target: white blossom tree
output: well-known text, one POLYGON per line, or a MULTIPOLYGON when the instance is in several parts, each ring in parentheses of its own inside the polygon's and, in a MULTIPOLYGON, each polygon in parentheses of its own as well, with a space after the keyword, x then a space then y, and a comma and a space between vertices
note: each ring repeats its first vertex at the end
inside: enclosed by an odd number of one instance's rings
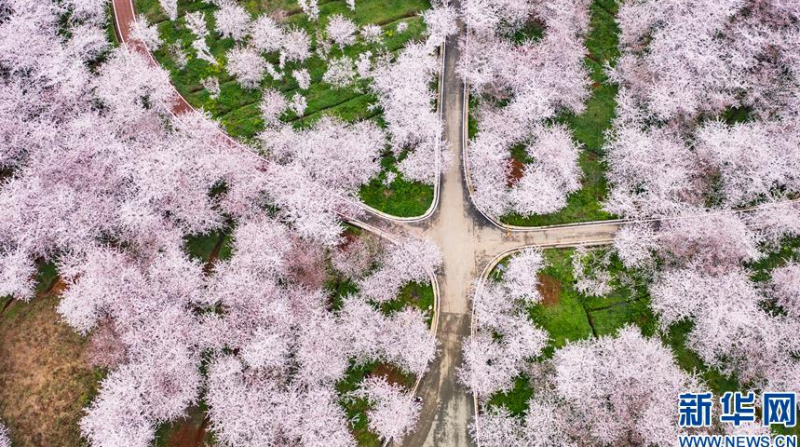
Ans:
POLYGON ((794 263, 775 269, 772 273, 772 281, 778 305, 790 316, 794 318, 800 318, 800 264, 794 263))
POLYGON ((253 21, 250 27, 251 44, 261 52, 266 53, 278 52, 283 48, 284 32, 277 22, 271 17, 266 15, 262 15, 253 21))
POLYGON ((249 89, 254 89, 258 87, 264 77, 266 69, 266 62, 256 50, 248 47, 235 47, 228 52, 226 56, 228 61, 227 66, 227 71, 234 76, 242 87, 249 89))
POLYGON ((11 447, 10 435, 8 429, 0 421, 0 447, 11 447))
POLYGON ((224 0, 219 2, 219 9, 214 12, 214 19, 217 33, 224 38, 230 38, 237 41, 242 40, 250 32, 251 18, 247 11, 241 6, 230 0, 224 0))
POLYGON ((408 238, 398 245, 390 248, 383 254, 380 261, 381 267, 371 275, 359 282, 359 289, 366 298, 380 302, 389 301, 395 297, 403 285, 409 282, 425 282, 429 280, 429 274, 439 268, 442 262, 441 254, 438 248, 432 241, 408 238))
POLYGON ((386 442, 400 441, 403 437, 414 429, 421 409, 421 404, 415 400, 413 395, 397 385, 387 382, 385 378, 366 378, 359 389, 352 394, 356 397, 363 397, 373 406, 367 413, 370 429, 381 436, 386 442))
POLYGON ((328 23, 325 29, 326 36, 335 44, 339 46, 341 50, 355 43, 356 39, 357 26, 353 21, 340 14, 336 14, 329 17, 328 23))

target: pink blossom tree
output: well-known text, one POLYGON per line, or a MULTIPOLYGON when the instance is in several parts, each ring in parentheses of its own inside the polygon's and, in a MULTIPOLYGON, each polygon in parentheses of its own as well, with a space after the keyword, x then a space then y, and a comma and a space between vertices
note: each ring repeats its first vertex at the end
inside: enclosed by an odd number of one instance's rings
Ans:
POLYGON ((295 61, 300 62, 304 61, 311 56, 310 45, 311 47, 311 40, 307 33, 302 29, 295 28, 286 30, 283 38, 281 54, 284 59, 288 62, 295 61))
POLYGON ((133 25, 131 31, 131 38, 143 43, 149 51, 153 52, 157 50, 163 43, 159 35, 158 30, 154 25, 150 25, 145 16, 141 15, 133 22, 133 25))
POLYGON ((354 240, 346 239, 338 246, 333 251, 331 255, 331 262, 334 269, 349 279, 359 279, 369 271, 371 267, 376 261, 379 254, 384 246, 375 238, 366 235, 362 235, 354 240))
POLYGON ((458 33, 458 13, 456 9, 448 4, 444 4, 435 6, 423 13, 422 17, 426 25, 426 31, 427 35, 426 42, 429 46, 437 47, 443 45, 448 37, 458 33))
POLYGON ((246 47, 235 47, 228 52, 226 56, 228 61, 227 66, 227 71, 245 88, 250 89, 254 89, 258 87, 264 77, 266 69, 266 62, 256 50, 246 47))
POLYGON ((539 282, 537 274, 545 266, 545 261, 540 250, 532 248, 527 248, 513 256, 506 266, 503 275, 502 285, 506 290, 507 297, 508 296, 523 300, 527 303, 534 304, 541 301, 542 297, 538 289, 539 282))
POLYGON ((301 8, 306 15, 313 20, 317 20, 319 16, 318 0, 299 0, 298 2, 301 8))
POLYGON ((11 447, 10 435, 8 429, 0 421, 0 447, 11 447))
POLYGON ((627 327, 620 330, 616 337, 602 337, 595 341, 577 342, 557 351, 552 359, 555 369, 555 391, 578 420, 585 421, 575 428, 583 442, 606 444, 626 441, 635 444, 671 446, 679 432, 676 399, 677 394, 699 388, 698 380, 682 371, 676 364, 672 353, 659 340, 643 338, 637 329, 627 327))
POLYGON ((288 109, 289 105, 287 100, 281 92, 273 89, 265 89, 262 93, 262 100, 259 107, 261 115, 266 127, 274 127, 280 125, 280 116, 288 109))
POLYGON ((331 59, 327 69, 323 76, 322 80, 337 89, 341 89, 349 87, 355 82, 356 76, 356 72, 353 59, 346 56, 331 59))
POLYGON ((336 14, 329 17, 329 20, 325 30, 327 37, 342 50, 347 46, 353 45, 356 40, 356 34, 357 28, 355 23, 351 20, 346 18, 340 14, 336 14))
POLYGON ((383 115, 387 122, 393 151, 398 157, 404 149, 412 149, 399 164, 399 170, 406 178, 431 184, 436 177, 437 169, 441 172, 446 167, 447 157, 441 146, 442 123, 434 106, 435 94, 429 88, 430 81, 439 71, 438 60, 423 43, 412 43, 405 47, 394 62, 388 58, 379 59, 373 72, 372 90, 377 94, 383 115))
POLYGON ((544 6, 529 2, 483 1, 465 1, 461 6, 461 15, 468 30, 461 44, 462 58, 457 69, 481 103, 478 113, 478 132, 468 149, 469 172, 474 191, 473 199, 482 210, 498 216, 514 212, 524 215, 551 213, 565 207, 568 194, 580 188, 580 171, 577 164, 578 149, 564 126, 544 126, 543 122, 562 110, 580 113, 588 96, 588 77, 582 61, 586 51, 582 41, 588 30, 588 2, 559 2, 555 5, 544 6), (506 37, 533 19, 543 22, 547 28, 543 39, 514 43, 506 37), (524 143, 533 162, 525 167, 522 178, 511 178, 511 147, 524 143))
POLYGON ((177 0, 158 0, 162 8, 168 15, 169 19, 173 21, 177 19, 177 0))
POLYGON ((687 319, 694 321, 694 327, 689 336, 689 345, 705 362, 727 374, 736 374, 739 380, 767 387, 779 385, 792 387, 781 376, 797 364, 790 353, 797 349, 797 343, 791 334, 798 329, 797 322, 780 316, 772 317, 758 305, 764 298, 742 270, 711 276, 691 270, 675 270, 666 273, 651 289, 653 310, 659 315, 663 326, 687 319))
POLYGON ((353 393, 354 397, 364 398, 373 406, 367 413, 370 429, 379 435, 387 442, 397 442, 414 429, 421 409, 421 404, 415 401, 414 396, 397 385, 388 383, 385 378, 374 377, 365 379, 359 390, 353 393))
POLYGON ((437 246, 431 241, 408 238, 398 245, 390 247, 383 255, 380 260, 381 265, 375 272, 358 283, 360 291, 366 298, 378 302, 384 302, 394 299, 402 286, 409 282, 428 282, 429 274, 439 268, 442 262, 441 254, 437 246))
POLYGON ((545 332, 528 321, 526 309, 528 305, 536 303, 542 299, 538 291, 538 271, 545 266, 541 252, 534 249, 525 249, 510 260, 500 281, 476 286, 476 292, 473 298, 474 318, 474 333, 464 344, 464 363, 459 371, 460 380, 484 402, 494 393, 511 390, 514 380, 526 367, 528 360, 539 356, 547 343, 548 337, 545 332))
POLYGON ((251 22, 250 14, 241 6, 234 2, 229 0, 223 0, 219 2, 219 9, 213 13, 217 32, 224 38, 230 38, 236 41, 242 40, 248 34, 251 22))
POLYGON ((775 295, 777 298, 777 304, 790 316, 794 318, 800 318, 800 264, 794 263, 790 264, 772 271, 772 281, 775 295))
POLYGON ((279 52, 283 48, 284 31, 273 18, 267 15, 262 15, 253 21, 250 28, 251 44, 260 51, 264 53, 279 52))
POLYGON ((267 130, 260 137, 264 146, 269 152, 274 160, 283 165, 293 164, 306 171, 313 181, 323 186, 349 195, 356 193, 358 188, 379 172, 377 161, 384 144, 384 136, 381 130, 373 123, 365 121, 349 125, 335 119, 326 117, 321 119, 307 130, 295 131, 286 126, 276 131, 267 130))

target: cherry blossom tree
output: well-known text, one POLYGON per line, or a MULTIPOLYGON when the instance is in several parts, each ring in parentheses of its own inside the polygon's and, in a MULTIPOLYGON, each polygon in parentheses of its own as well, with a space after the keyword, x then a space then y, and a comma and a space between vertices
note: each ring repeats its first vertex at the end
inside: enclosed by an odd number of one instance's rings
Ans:
POLYGON ((658 247, 655 231, 649 224, 634 224, 624 226, 615 234, 614 241, 614 250, 625 266, 632 269, 651 270, 654 268, 654 253, 658 247))
POLYGON ((169 19, 173 21, 177 19, 177 0, 158 0, 162 8, 168 15, 169 19))
POLYGON ((385 378, 379 377, 368 378, 362 382, 360 389, 353 393, 354 397, 364 398, 373 406, 367 413, 370 429, 381 436, 386 442, 394 442, 399 441, 407 434, 411 432, 416 424, 421 408, 421 404, 415 400, 413 395, 407 392, 397 385, 387 382, 385 378))
POLYGON ((772 280, 774 289, 774 293, 777 297, 777 304, 790 316, 794 318, 800 318, 800 264, 794 263, 775 269, 772 273, 772 280))
POLYGON ((676 438, 682 431, 678 426, 676 395, 700 387, 699 380, 681 370, 676 363, 671 352, 657 340, 644 338, 636 328, 625 327, 614 337, 605 336, 596 340, 576 342, 556 351, 551 362, 533 373, 534 396, 528 403, 528 409, 522 418, 512 417, 504 407, 490 408, 473 427, 473 435, 480 444, 495 447, 513 445, 539 446, 564 445, 673 445, 676 438))
POLYGON ((217 33, 224 38, 230 38, 237 41, 241 40, 248 34, 251 21, 250 15, 243 7, 232 1, 228 0, 222 0, 219 4, 219 9, 214 12, 214 19, 217 33))
POLYGON ((282 164, 294 164, 307 171, 314 181, 327 187, 354 195, 358 188, 379 172, 378 158, 384 143, 384 133, 374 124, 367 121, 359 122, 349 125, 335 119, 326 117, 319 120, 308 130, 295 131, 286 125, 277 131, 266 130, 261 136, 262 143, 276 161, 282 164))
POLYGON ((215 99, 219 98, 221 91, 219 83, 219 79, 215 77, 209 77, 202 80, 201 83, 204 89, 208 92, 211 99, 215 99))
POLYGON ((318 0, 297 0, 302 9, 305 14, 309 16, 313 20, 317 20, 319 17, 319 13, 318 0))
POLYGON ((303 116, 307 107, 307 101, 305 97, 298 92, 295 92, 289 105, 288 108, 298 116, 303 116))
POLYGON ((322 80, 337 89, 347 88, 355 82, 356 76, 356 72, 353 59, 347 56, 343 56, 331 60, 326 71, 323 76, 322 80))
MULTIPOLYGON (((335 386, 355 359, 385 362, 420 376, 434 357, 436 345, 422 312, 409 308, 386 315, 374 304, 355 297, 349 313, 330 311, 330 298, 321 287, 324 249, 339 246, 342 228, 339 213, 358 216, 348 195, 378 172, 378 157, 386 137, 373 123, 344 124, 331 119, 318 123, 313 133, 272 124, 276 138, 266 160, 227 140, 209 116, 198 112, 173 113, 177 102, 167 73, 137 51, 123 45, 97 60, 105 23, 82 15, 105 4, 39 2, 15 2, 3 10, 0 25, 0 98, 0 165, 11 174, 0 186, 0 292, 24 299, 32 297, 37 262, 55 262, 66 286, 56 310, 80 334, 91 336, 92 361, 111 369, 80 423, 82 434, 91 446, 151 446, 158 426, 181 417, 202 399, 209 404, 211 423, 222 441, 234 445, 354 446, 335 386), (211 270, 185 253, 186 238, 234 227, 232 256, 214 262, 211 270), (74 8, 85 22, 64 24, 65 7, 74 8), (59 32, 68 25, 72 34, 59 32)), ((204 44, 207 32, 204 15, 187 15, 187 28, 204 44)), ((372 265, 353 263, 353 276, 365 277, 372 265)), ((413 280, 421 269, 403 264, 397 268, 413 280)), ((265 108, 276 121, 285 103, 265 108)), ((234 51, 245 50, 260 60, 262 54, 253 47, 238 47, 234 51)), ((256 86, 262 76, 251 77, 256 86)))
POLYGON ((296 81, 298 83, 298 87, 303 90, 308 90, 311 85, 311 78, 310 74, 307 69, 300 69, 292 71, 292 76, 296 81))
POLYGON ((473 299, 474 319, 474 333, 464 344, 464 362, 459 372, 460 380, 483 401, 496 392, 507 391, 512 388, 514 379, 525 369, 529 359, 537 357, 545 347, 548 337, 545 332, 528 321, 526 307, 541 301, 541 296, 538 291, 538 271, 545 266, 541 251, 533 249, 525 249, 510 260, 500 281, 477 286, 473 299))
MULTIPOLYGON (((461 43, 462 58, 457 69, 481 103, 478 113, 478 133, 468 147, 469 173, 473 188, 473 199, 482 210, 498 216, 514 212, 524 215, 551 213, 566 206, 567 195, 580 188, 580 172, 577 162, 578 150, 565 126, 544 126, 544 121, 564 110, 580 113, 588 96, 588 76, 582 62, 585 52, 583 37, 588 31, 588 1, 572 2, 560 1, 548 6, 528 2, 488 1, 463 1, 460 12, 468 31, 461 43), (534 18, 547 26, 543 39, 514 43, 507 37, 534 18), (523 143, 533 163, 527 164, 522 178, 512 178, 511 148, 523 143)), ((440 20, 446 23, 448 15, 443 12, 440 20)))
POLYGON ((379 25, 371 24, 367 24, 362 27, 359 33, 361 37, 366 43, 377 44, 381 43, 383 34, 383 29, 379 25))
POLYGON ((228 52, 226 56, 228 61, 227 66, 227 71, 236 78, 243 88, 252 89, 257 88, 264 77, 266 69, 266 62, 256 50, 248 47, 235 47, 228 52))
POLYGON ((1 254, 0 260, 0 288, 0 294, 3 296, 12 296, 18 299, 25 301, 32 299, 34 295, 35 283, 34 279, 37 270, 33 261, 28 254, 21 250, 1 254))
POLYGON ((431 46, 437 47, 444 44, 447 37, 458 33, 458 27, 457 23, 458 17, 458 13, 456 9, 448 4, 445 4, 436 6, 424 12, 422 16, 427 28, 426 30, 427 36, 426 43, 431 46))
POLYGON ((796 174, 800 166, 800 133, 782 123, 772 123, 758 122, 739 124, 730 127, 718 122, 712 122, 702 127, 697 133, 696 150, 707 166, 706 171, 717 172, 723 178, 722 194, 726 203, 732 206, 744 206, 762 197, 769 197, 772 191, 779 190, 797 191, 800 187, 796 174))
POLYGON ((250 28, 251 44, 260 51, 264 53, 270 53, 279 51, 283 48, 284 31, 272 17, 265 15, 261 15, 252 23, 250 28))
POLYGON ((569 411, 577 418, 585 422, 575 427, 584 443, 611 444, 628 442, 632 445, 651 445, 666 446, 673 445, 679 432, 676 399, 677 394, 700 388, 698 380, 682 371, 675 362, 673 355, 659 340, 643 338, 637 329, 626 327, 619 330, 616 337, 602 337, 597 340, 577 342, 557 351, 553 358, 555 370, 555 388, 558 396, 565 401, 569 411))
POLYGON ((283 38, 281 56, 288 62, 294 61, 301 62, 307 59, 311 54, 310 48, 311 44, 311 39, 303 29, 295 28, 286 30, 283 38))
POLYGON ((205 38, 209 33, 207 26, 205 13, 202 11, 187 12, 184 17, 187 29, 191 31, 196 37, 201 38, 205 38))
POLYGON ((759 303, 764 300, 742 270, 713 276, 708 276, 692 270, 675 270, 666 273, 651 289, 653 300, 651 306, 661 318, 664 326, 689 318, 696 323, 689 337, 689 346, 700 355, 703 360, 727 374, 736 374, 739 379, 748 383, 758 383, 767 387, 785 383, 774 383, 774 379, 796 363, 791 354, 798 347, 791 332, 797 330, 797 323, 780 316, 772 317, 759 307, 759 303))
POLYGON ((139 15, 133 23, 131 31, 131 38, 143 43, 149 51, 153 52, 157 50, 163 43, 159 35, 158 30, 154 25, 150 25, 145 16, 139 15))
POLYGON ((0 447, 11 447, 10 435, 8 430, 0 421, 0 447))
POLYGON ((371 275, 359 282, 359 289, 366 298, 380 302, 392 300, 397 294, 402 286, 409 282, 425 282, 429 280, 429 274, 439 268, 442 262, 441 254, 437 246, 432 241, 410 238, 403 241, 398 245, 390 248, 380 258, 381 267, 371 275))
POLYGON ((357 28, 355 23, 351 20, 346 18, 340 14, 336 14, 329 17, 328 23, 325 29, 326 36, 343 51, 346 46, 349 46, 354 44, 356 40, 356 34, 357 28))
POLYGON ((262 119, 264 120, 265 126, 269 127, 278 126, 280 123, 280 116, 287 110, 289 106, 288 102, 282 93, 273 89, 265 89, 262 94, 262 100, 260 104, 260 110, 262 119))
POLYGON ((787 192, 798 190, 795 173, 798 162, 798 128, 785 118, 794 115, 791 97, 795 97, 800 87, 796 73, 792 71, 794 50, 789 49, 787 34, 797 34, 789 23, 776 17, 796 17, 796 12, 788 12, 777 2, 751 3, 733 1, 672 2, 638 1, 622 5, 618 15, 621 31, 622 55, 613 69, 609 69, 610 78, 620 86, 618 116, 606 148, 609 157, 611 192, 606 208, 621 216, 678 214, 688 206, 701 206, 709 202, 725 207, 740 207, 767 200, 781 200, 787 192), (749 116, 747 122, 732 124, 726 114, 737 110, 749 116), (647 151, 641 151, 642 141, 646 141, 647 151))
POLYGON ((423 43, 412 43, 405 47, 398 56, 396 61, 391 61, 388 57, 379 59, 372 74, 373 78, 372 89, 378 96, 391 138, 392 149, 398 157, 405 149, 412 149, 399 164, 399 170, 406 178, 431 184, 436 177, 437 169, 441 171, 446 167, 447 157, 441 146, 442 122, 434 106, 435 95, 429 88, 430 79, 440 71, 438 60, 423 43))
POLYGON ((377 239, 363 235, 353 239, 347 238, 338 246, 334 249, 331 255, 331 261, 334 269, 342 274, 347 278, 357 280, 367 273, 376 261, 379 254, 383 247, 377 239))
POLYGON ((755 232, 757 240, 770 248, 775 248, 779 247, 784 238, 800 236, 800 204, 791 202, 785 203, 775 202, 763 204, 743 216, 749 228, 755 232))
POLYGON ((681 266, 688 266, 712 273, 728 271, 746 261, 754 261, 761 256, 757 249, 755 236, 737 215, 730 213, 692 216, 665 221, 662 231, 658 234, 659 254, 671 264, 681 266))
POLYGON ((508 263, 503 273, 503 278, 502 285, 506 290, 506 294, 517 299, 522 299, 528 303, 533 304, 541 301, 542 297, 537 288, 539 284, 537 273, 544 267, 545 263, 541 251, 533 248, 527 248, 512 257, 508 263))

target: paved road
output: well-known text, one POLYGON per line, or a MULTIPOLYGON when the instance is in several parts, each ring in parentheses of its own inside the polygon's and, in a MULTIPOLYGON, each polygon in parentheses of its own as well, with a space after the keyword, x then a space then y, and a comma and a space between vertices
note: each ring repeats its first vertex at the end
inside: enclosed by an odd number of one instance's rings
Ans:
MULTIPOLYGON (((500 229, 473 207, 464 179, 461 158, 464 145, 464 116, 465 110, 464 85, 454 70, 460 55, 456 35, 447 41, 442 79, 442 112, 445 123, 445 137, 454 153, 453 163, 442 178, 439 207, 430 219, 416 223, 402 223, 374 215, 366 220, 367 224, 394 234, 408 234, 431 238, 442 249, 444 261, 442 269, 437 276, 440 288, 440 312, 437 336, 440 346, 440 353, 421 382, 418 392, 424 403, 417 430, 402 441, 403 446, 463 447, 473 445, 468 434, 468 425, 474 413, 473 399, 457 381, 456 369, 461 363, 461 343, 470 333, 470 297, 473 282, 478 278, 484 266, 499 254, 525 246, 551 247, 602 244, 610 243, 620 223, 599 222, 572 226, 542 228, 519 232, 507 232, 500 229)), ((144 46, 130 39, 130 30, 135 17, 135 11, 131 0, 112 0, 118 36, 134 50, 146 56, 151 63, 158 64, 144 46)), ((175 115, 191 111, 192 107, 178 94, 178 100, 173 108, 175 115)))
POLYGON ((454 151, 453 163, 443 177, 439 208, 432 218, 420 224, 402 225, 383 222, 383 226, 392 228, 392 232, 404 232, 433 239, 442 250, 444 262, 438 277, 440 289, 441 311, 438 336, 441 352, 422 381, 418 392, 424 403, 417 431, 403 440, 402 446, 415 447, 423 446, 454 447, 473 445, 468 434, 468 425, 474 413, 473 399, 457 381, 456 369, 461 363, 462 342, 470 333, 470 297, 473 284, 486 264, 498 254, 528 245, 547 246, 573 246, 585 244, 606 244, 612 240, 619 224, 602 222, 578 226, 535 229, 525 232, 506 232, 497 228, 472 205, 464 179, 461 158, 464 145, 464 86, 454 69, 459 58, 458 38, 449 39, 446 48, 443 81, 443 115, 445 122, 445 137, 454 151))

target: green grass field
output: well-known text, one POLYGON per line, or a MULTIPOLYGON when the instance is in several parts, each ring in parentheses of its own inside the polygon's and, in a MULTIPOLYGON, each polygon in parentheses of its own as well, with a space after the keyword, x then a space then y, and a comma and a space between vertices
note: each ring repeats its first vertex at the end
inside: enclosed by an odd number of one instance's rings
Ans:
MULTIPOLYGON (((545 298, 543 302, 529 308, 529 320, 547 331, 552 338, 541 359, 550 359, 555 349, 564 346, 567 342, 614 334, 625 325, 636 325, 646 337, 656 336, 671 349, 679 366, 687 372, 697 372, 715 395, 742 388, 735 377, 726 376, 704 364, 698 355, 686 346, 688 335, 692 328, 692 321, 677 323, 662 333, 658 328, 658 320, 649 307, 650 298, 644 285, 633 275, 633 286, 624 286, 612 280, 613 292, 606 297, 586 297, 575 290, 575 274, 572 264, 573 249, 550 249, 543 251, 548 265, 540 274, 540 290, 545 298)), ((754 280, 761 281, 768 279, 771 270, 785 264, 791 260, 800 261, 800 238, 785 241, 781 248, 752 266, 754 280)), ((499 393, 490 397, 488 406, 505 406, 512 414, 521 415, 527 410, 527 402, 533 394, 528 378, 522 375, 515 382, 514 388, 509 393, 499 393)), ((631 275, 613 255, 609 270, 614 278, 631 275)))
MULTIPOLYGON (((195 107, 204 109, 220 122, 229 134, 245 142, 252 142, 264 126, 259 110, 262 89, 243 89, 225 70, 226 54, 234 45, 234 40, 218 38, 215 34, 213 13, 217 8, 206 3, 183 0, 178 2, 179 18, 174 22, 170 22, 156 0, 135 0, 136 7, 151 23, 155 23, 165 44, 154 53, 157 60, 170 72, 172 81, 180 93, 195 107), (185 12, 204 11, 210 35, 206 39, 212 54, 220 63, 219 67, 197 58, 191 44, 195 37, 185 26, 185 12), (221 92, 218 98, 212 98, 201 82, 208 77, 218 77, 221 92), (187 64, 180 68, 170 49, 171 45, 177 45, 190 56, 187 64)), ((384 44, 380 46, 361 42, 346 48, 344 52, 336 48, 330 50, 333 56, 347 55, 353 57, 366 50, 376 54, 380 51, 397 52, 410 41, 420 38, 425 28, 419 13, 431 7, 428 0, 359 0, 355 12, 350 11, 342 1, 320 1, 320 22, 311 21, 293 0, 250 0, 241 4, 254 16, 282 11, 287 13, 286 24, 306 30, 315 41, 316 32, 327 24, 328 17, 334 14, 341 14, 355 21, 357 25, 378 24, 384 28, 384 44), (406 23, 409 29, 399 34, 396 29, 399 23, 406 23)), ((370 110, 369 106, 377 101, 363 80, 348 88, 336 89, 321 81, 327 65, 316 53, 301 66, 309 70, 312 82, 309 90, 300 92, 307 98, 308 106, 302 117, 288 111, 281 118, 297 127, 307 126, 323 116, 334 116, 349 122, 370 119, 382 124, 380 110, 370 110)), ((383 172, 379 178, 362 187, 360 194, 365 203, 387 213, 407 217, 422 215, 432 202, 433 187, 422 183, 407 181, 400 176, 387 188, 381 182, 387 172, 397 172, 394 159, 387 150, 382 160, 383 172)), ((260 87, 277 89, 290 98, 298 89, 297 82, 288 74, 280 81, 265 79, 260 87)), ((286 72, 302 67, 297 63, 287 63, 286 72)), ((273 63, 279 62, 276 54, 267 59, 273 63)))

